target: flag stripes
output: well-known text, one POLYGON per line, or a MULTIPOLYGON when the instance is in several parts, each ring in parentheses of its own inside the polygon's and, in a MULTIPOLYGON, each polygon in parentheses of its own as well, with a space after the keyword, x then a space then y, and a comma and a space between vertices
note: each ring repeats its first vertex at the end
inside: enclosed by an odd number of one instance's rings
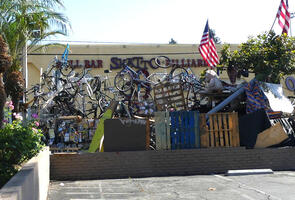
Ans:
POLYGON ((214 41, 212 37, 210 37, 209 29, 208 20, 207 21, 199 47, 199 51, 201 55, 207 64, 211 69, 214 69, 215 67, 219 62, 219 60, 217 52, 214 41))
POLYGON ((283 30, 282 29, 282 33, 284 33, 288 34, 288 32, 290 24, 289 25, 290 21, 290 12, 288 10, 288 0, 286 0, 286 3, 285 0, 281 0, 281 1, 277 14, 278 22, 280 26, 283 30))

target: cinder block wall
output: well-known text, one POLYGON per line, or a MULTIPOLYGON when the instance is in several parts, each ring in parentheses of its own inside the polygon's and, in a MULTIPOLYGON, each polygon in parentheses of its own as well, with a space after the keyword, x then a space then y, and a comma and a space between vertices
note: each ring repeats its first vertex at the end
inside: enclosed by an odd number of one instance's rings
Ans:
POLYGON ((246 149, 239 147, 237 148, 215 148, 201 149, 179 150, 148 151, 118 152, 91 153, 79 154, 53 154, 50 158, 50 174, 52 180, 77 180, 117 178, 159 176, 180 175, 195 175, 200 174, 223 173, 231 169, 253 169, 270 168, 274 170, 295 170, 295 148, 246 149))

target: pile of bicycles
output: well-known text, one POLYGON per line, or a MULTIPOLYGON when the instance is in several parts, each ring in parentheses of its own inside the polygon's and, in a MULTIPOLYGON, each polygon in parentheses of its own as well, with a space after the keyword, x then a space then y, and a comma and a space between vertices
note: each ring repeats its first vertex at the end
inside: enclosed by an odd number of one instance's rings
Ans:
MULTIPOLYGON (((153 98, 151 93, 155 85, 165 82, 181 82, 187 92, 187 101, 194 101, 192 98, 203 86, 195 75, 191 73, 184 67, 180 66, 172 66, 171 73, 155 73, 150 75, 145 69, 140 69, 136 71, 124 63, 122 69, 114 76, 114 85, 111 84, 109 76, 98 75, 94 76, 90 73, 91 69, 87 68, 75 68, 63 60, 59 60, 55 57, 46 70, 42 74, 40 83, 35 85, 26 92, 27 96, 33 94, 32 100, 27 101, 26 107, 30 107, 31 111, 38 113, 45 118, 51 117, 56 118, 60 116, 78 115, 84 118, 100 118, 112 100, 118 101, 121 107, 115 112, 117 116, 125 116, 129 117, 138 116, 152 116, 156 109, 154 103, 153 98)), ((170 67, 167 61, 160 60, 169 58, 160 55, 155 61, 157 65, 163 68, 170 67)), ((104 73, 110 73, 106 69, 104 73)))
MULTIPOLYGON (((165 68, 171 67, 170 73, 154 73, 150 75, 145 69, 134 70, 126 64, 122 64, 122 70, 116 73, 115 77, 109 77, 110 70, 105 70, 103 74, 92 76, 90 68, 77 68, 71 65, 67 61, 67 53, 66 50, 60 61, 56 56, 49 64, 47 68, 41 75, 40 82, 25 92, 27 97, 31 97, 31 100, 27 100, 23 107, 30 113, 37 113, 42 124, 49 129, 53 128, 56 130, 65 130, 57 132, 72 132, 76 133, 81 127, 71 127, 66 123, 57 123, 56 119, 66 116, 79 116, 83 119, 99 119, 109 106, 111 101, 115 101, 119 102, 117 107, 114 112, 114 117, 128 117, 130 118, 138 116, 143 117, 152 117, 156 109, 152 94, 153 87, 164 82, 180 82, 185 88, 188 102, 196 102, 196 94, 203 86, 198 79, 193 73, 189 73, 187 68, 175 65, 171 66, 168 58, 164 56, 160 56, 155 59, 155 62, 158 67, 165 68)), ((63 139, 54 138, 56 144, 59 140, 70 141, 70 134, 63 134, 63 139)), ((73 134, 76 142, 82 141, 82 136, 73 134)))

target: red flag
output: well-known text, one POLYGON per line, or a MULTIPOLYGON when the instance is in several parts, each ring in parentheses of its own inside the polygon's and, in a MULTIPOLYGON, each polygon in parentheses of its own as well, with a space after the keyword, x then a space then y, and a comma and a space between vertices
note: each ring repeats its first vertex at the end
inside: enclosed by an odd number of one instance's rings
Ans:
POLYGON ((207 21, 199 47, 199 51, 201 55, 207 64, 211 69, 214 69, 219 62, 219 60, 217 52, 212 35, 211 35, 209 30, 208 19, 207 21))
POLYGON ((283 30, 282 29, 282 33, 284 33, 288 34, 290 19, 290 14, 288 10, 288 0, 286 0, 286 3, 285 0, 281 0, 281 1, 277 14, 278 22, 280 26, 283 30))

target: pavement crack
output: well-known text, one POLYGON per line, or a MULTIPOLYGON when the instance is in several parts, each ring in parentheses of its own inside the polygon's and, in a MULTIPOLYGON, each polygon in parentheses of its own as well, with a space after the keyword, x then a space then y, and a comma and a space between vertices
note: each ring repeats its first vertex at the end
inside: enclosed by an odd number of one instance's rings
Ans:
POLYGON ((131 178, 129 178, 130 182, 136 186, 139 190, 141 192, 145 192, 144 188, 143 187, 140 183, 137 183, 137 181, 131 178))

